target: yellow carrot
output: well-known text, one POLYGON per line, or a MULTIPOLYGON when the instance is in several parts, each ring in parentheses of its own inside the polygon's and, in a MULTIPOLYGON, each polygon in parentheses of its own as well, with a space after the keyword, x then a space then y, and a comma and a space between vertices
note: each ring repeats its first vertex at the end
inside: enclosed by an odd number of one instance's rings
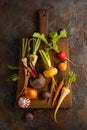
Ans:
POLYGON ((52 106, 54 106, 54 104, 60 92, 62 87, 63 87, 64 83, 64 80, 60 81, 56 91, 53 99, 52 106))

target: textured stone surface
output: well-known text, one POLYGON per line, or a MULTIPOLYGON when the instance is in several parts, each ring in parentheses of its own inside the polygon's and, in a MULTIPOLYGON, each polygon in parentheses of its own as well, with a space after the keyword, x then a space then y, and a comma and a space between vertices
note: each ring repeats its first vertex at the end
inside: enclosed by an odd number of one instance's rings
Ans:
POLYGON ((87 4, 86 0, 84 0, 81 2, 78 0, 64 0, 66 1, 60 0, 45 0, 36 0, 38 1, 32 0, 14 0, 16 1, 10 0, 1 0, 0 3, 0 130, 55 130, 87 130, 87 68, 87 60, 86 62, 87 54, 87 4), (9 82, 7 82, 7 78, 9 78, 13 73, 17 73, 17 71, 11 71, 7 69, 7 64, 15 65, 16 66, 18 65, 18 61, 19 43, 20 39, 25 36, 31 36, 34 31, 38 31, 39 27, 38 22, 39 24, 38 15, 38 10, 43 8, 48 9, 49 11, 49 31, 56 31, 62 28, 66 28, 68 30, 69 36, 68 35, 69 43, 70 57, 72 61, 79 65, 80 65, 80 67, 76 67, 71 64, 71 69, 76 72, 77 76, 77 81, 73 86, 72 91, 73 89, 73 107, 70 109, 66 109, 60 110, 58 114, 57 113, 58 124, 55 124, 54 120, 53 119, 53 110, 47 110, 42 112, 38 112, 35 116, 34 120, 29 122, 26 122, 24 118, 26 111, 14 108, 15 98, 16 87, 17 83, 9 82))

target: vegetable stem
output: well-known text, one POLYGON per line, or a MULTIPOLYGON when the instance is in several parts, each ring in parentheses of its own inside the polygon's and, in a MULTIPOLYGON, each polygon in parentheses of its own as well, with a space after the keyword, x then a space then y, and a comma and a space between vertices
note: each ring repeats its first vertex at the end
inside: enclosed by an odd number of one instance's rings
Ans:
POLYGON ((39 50, 41 56, 46 66, 47 67, 51 67, 51 62, 49 54, 47 53, 43 50, 39 50))
POLYGON ((24 83, 24 85, 22 89, 18 95, 17 96, 18 99, 21 95, 22 94, 23 94, 25 90, 28 85, 28 83, 30 76, 26 76, 24 83))
POLYGON ((22 40, 22 58, 24 58, 25 57, 27 48, 28 38, 25 39, 24 37, 22 40))
POLYGON ((34 40, 33 47, 33 54, 36 54, 38 50, 41 43, 41 41, 39 37, 35 42, 34 40))
POLYGON ((50 90, 50 98, 48 100, 48 106, 51 102, 51 98, 52 100, 53 93, 55 90, 56 82, 53 76, 52 78, 52 82, 50 90))

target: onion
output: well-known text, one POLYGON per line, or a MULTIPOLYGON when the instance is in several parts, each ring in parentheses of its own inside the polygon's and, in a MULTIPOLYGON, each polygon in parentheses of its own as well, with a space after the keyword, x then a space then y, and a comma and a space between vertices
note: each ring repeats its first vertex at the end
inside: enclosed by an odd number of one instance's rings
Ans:
POLYGON ((25 97, 30 99, 34 99, 37 98, 38 94, 38 93, 37 89, 29 87, 26 87, 25 92, 25 97))

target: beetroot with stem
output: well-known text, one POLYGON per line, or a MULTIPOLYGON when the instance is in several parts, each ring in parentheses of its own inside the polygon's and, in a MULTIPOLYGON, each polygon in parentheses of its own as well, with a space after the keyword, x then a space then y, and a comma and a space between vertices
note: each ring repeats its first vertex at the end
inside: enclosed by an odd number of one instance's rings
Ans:
POLYGON ((37 76, 34 78, 30 78, 30 84, 33 88, 37 88, 37 89, 45 87, 46 83, 46 81, 45 77, 41 74, 39 72, 38 76, 37 76))

